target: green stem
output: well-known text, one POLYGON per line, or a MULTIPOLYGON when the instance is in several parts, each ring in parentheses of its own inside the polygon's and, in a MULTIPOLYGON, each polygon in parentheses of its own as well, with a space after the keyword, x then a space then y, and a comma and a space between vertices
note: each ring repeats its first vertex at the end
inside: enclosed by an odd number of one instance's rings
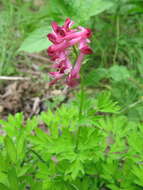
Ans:
POLYGON ((78 150, 78 147, 80 135, 80 128, 81 130, 80 122, 83 114, 83 110, 84 98, 84 87, 82 77, 81 78, 81 83, 80 88, 81 86, 80 91, 80 98, 79 111, 78 118, 79 122, 77 128, 76 141, 75 152, 79 151, 78 150))
POLYGON ((76 185, 72 184, 71 185, 75 190, 79 190, 79 189, 76 185))
POLYGON ((118 55, 119 46, 120 32, 120 14, 121 4, 121 0, 118 0, 118 2, 116 12, 115 18, 116 20, 116 43, 115 50, 113 58, 113 64, 116 64, 116 60, 118 55))
POLYGON ((120 34, 120 17, 118 14, 116 17, 116 43, 115 50, 113 58, 113 64, 116 64, 116 61, 118 53, 119 46, 118 45, 120 34))
POLYGON ((45 164, 48 165, 46 161, 36 152, 32 149, 28 150, 30 151, 37 156, 40 161, 45 164))
POLYGON ((128 110, 134 108, 132 107, 136 107, 136 105, 143 103, 143 98, 141 96, 141 99, 129 105, 120 111, 119 113, 122 113, 128 110))
POLYGON ((80 100, 79 113, 79 121, 81 119, 82 115, 83 108, 84 98, 84 89, 82 81, 81 83, 80 96, 80 100))
POLYGON ((75 55, 75 56, 77 60, 78 54, 77 50, 75 46, 73 46, 73 51, 75 55))

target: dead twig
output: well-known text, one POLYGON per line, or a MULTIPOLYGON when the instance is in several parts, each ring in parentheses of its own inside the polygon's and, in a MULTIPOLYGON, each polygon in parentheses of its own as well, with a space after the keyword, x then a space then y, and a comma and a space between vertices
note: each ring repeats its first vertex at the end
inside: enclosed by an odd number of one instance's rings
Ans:
POLYGON ((29 80, 31 79, 27 77, 23 77, 11 76, 13 77, 9 76, 0 76, 0 80, 14 80, 12 81, 19 80, 29 80))
POLYGON ((53 62, 49 59, 40 55, 36 54, 27 54, 28 56, 36 59, 40 59, 39 60, 51 63, 53 62))

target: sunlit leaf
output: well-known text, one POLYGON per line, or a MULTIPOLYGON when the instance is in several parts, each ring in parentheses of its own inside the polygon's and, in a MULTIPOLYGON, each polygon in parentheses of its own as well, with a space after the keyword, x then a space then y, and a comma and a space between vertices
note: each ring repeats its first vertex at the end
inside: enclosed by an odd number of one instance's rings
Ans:
POLYGON ((25 39, 20 48, 18 51, 23 51, 31 53, 35 52, 39 52, 48 48, 51 44, 51 43, 47 38, 47 34, 51 32, 51 27, 48 26, 48 23, 46 27, 44 27, 40 28, 33 32, 25 39))

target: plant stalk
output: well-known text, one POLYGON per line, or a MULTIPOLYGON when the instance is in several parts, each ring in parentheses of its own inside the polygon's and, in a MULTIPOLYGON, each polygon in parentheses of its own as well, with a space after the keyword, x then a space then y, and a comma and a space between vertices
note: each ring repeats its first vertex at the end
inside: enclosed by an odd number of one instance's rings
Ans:
POLYGON ((84 100, 84 86, 83 81, 81 76, 80 92, 80 100, 79 109, 78 120, 79 122, 77 128, 76 141, 75 152, 79 151, 78 150, 79 141, 80 137, 80 133, 81 129, 80 122, 82 118, 83 114, 83 110, 84 100))

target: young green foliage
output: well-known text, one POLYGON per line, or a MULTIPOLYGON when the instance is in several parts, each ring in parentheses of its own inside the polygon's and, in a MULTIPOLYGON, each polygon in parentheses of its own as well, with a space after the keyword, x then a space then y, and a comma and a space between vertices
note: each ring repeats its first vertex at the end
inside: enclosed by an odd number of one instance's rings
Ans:
POLYGON ((115 189, 139 190, 143 188, 142 171, 142 131, 143 133, 142 125, 129 120, 125 115, 121 115, 119 111, 120 109, 116 102, 113 101, 109 92, 105 91, 97 96, 96 99, 92 98, 86 98, 83 105, 84 111, 80 122, 78 118, 78 101, 72 102, 68 105, 64 104, 54 112, 50 110, 42 113, 39 117, 30 119, 24 122, 23 121, 23 116, 20 112, 14 116, 10 115, 7 121, 0 120, 0 122, 6 134, 1 143, 1 151, 0 158, 1 162, 0 169, 0 186, 2 190, 19 189, 24 190, 28 187, 33 190, 43 190, 56 189, 54 190, 72 189, 93 190, 102 188, 115 189), (79 125, 80 131, 77 142, 77 128, 79 125))

